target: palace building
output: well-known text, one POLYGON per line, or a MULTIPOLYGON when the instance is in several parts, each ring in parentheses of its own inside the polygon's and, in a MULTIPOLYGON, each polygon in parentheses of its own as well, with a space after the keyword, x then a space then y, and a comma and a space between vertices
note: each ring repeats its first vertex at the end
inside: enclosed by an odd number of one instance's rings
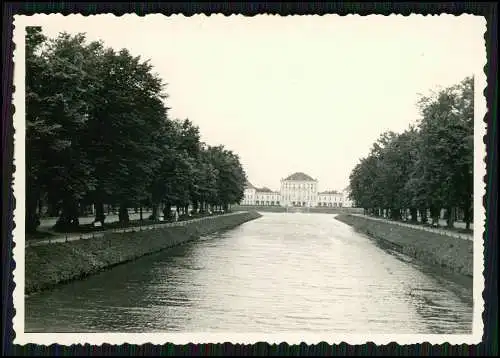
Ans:
POLYGON ((244 194, 244 198, 240 205, 276 206, 291 207, 347 207, 352 205, 348 197, 348 193, 346 189, 342 193, 335 191, 318 192, 318 180, 313 178, 306 174, 301 172, 297 172, 281 180, 280 192, 273 191, 267 188, 256 188, 251 183, 247 182, 244 194))
POLYGON ((313 207, 317 206, 317 187, 318 181, 314 179, 306 174, 299 172, 297 172, 281 180, 281 193, 284 206, 313 207))
POLYGON ((251 183, 247 182, 244 194, 244 198, 241 203, 241 205, 250 205, 273 206, 277 206, 281 205, 280 198, 280 193, 271 190, 265 187, 263 188, 258 188, 254 187, 251 183))

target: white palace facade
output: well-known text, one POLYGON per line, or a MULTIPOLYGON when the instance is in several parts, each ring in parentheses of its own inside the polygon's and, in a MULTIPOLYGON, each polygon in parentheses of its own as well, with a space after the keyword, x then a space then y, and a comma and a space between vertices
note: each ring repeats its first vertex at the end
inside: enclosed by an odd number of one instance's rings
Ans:
POLYGON ((318 181, 308 175, 301 172, 297 172, 281 180, 281 186, 279 192, 271 190, 267 188, 257 188, 248 182, 244 192, 244 198, 240 205, 267 206, 298 207, 350 207, 352 204, 348 197, 348 193, 345 189, 343 192, 333 191, 318 192, 318 181))

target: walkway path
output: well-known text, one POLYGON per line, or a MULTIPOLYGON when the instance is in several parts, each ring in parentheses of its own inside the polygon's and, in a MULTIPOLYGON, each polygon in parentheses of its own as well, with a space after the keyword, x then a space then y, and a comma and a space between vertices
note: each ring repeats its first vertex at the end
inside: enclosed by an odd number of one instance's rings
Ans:
POLYGON ((89 239, 102 238, 107 233, 118 233, 135 232, 149 230, 154 230, 169 227, 180 226, 184 226, 189 223, 207 220, 219 216, 227 216, 244 213, 242 211, 219 215, 207 216, 200 218, 175 222, 161 223, 150 225, 136 226, 125 228, 113 229, 90 233, 76 233, 60 234, 51 238, 39 240, 26 240, 25 245, 26 247, 33 246, 37 246, 74 241, 89 239))
MULTIPOLYGON (((55 225, 57 221, 58 217, 52 217, 48 218, 44 218, 40 219, 40 224, 39 229, 49 229, 55 225)), ((79 221, 80 225, 91 224, 95 221, 95 215, 91 216, 87 216, 79 217, 79 221)), ((107 223, 118 222, 120 217, 116 214, 107 214, 105 217, 105 220, 107 223)), ((140 219, 140 213, 129 213, 129 220, 133 221, 140 219)), ((143 218, 147 218, 151 213, 151 211, 143 211, 143 218)))
POLYGON ((463 233, 459 233, 443 228, 432 228, 420 225, 411 224, 407 224, 407 223, 390 220, 379 218, 374 217, 361 214, 351 214, 349 215, 357 216, 372 220, 379 221, 395 225, 416 229, 448 236, 466 240, 473 240, 473 234, 463 233))

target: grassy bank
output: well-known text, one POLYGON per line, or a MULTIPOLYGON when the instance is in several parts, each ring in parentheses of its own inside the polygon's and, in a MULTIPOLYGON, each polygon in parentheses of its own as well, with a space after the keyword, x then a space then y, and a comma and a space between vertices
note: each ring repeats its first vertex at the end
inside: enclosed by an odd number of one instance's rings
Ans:
POLYGON ((345 214, 339 214, 336 219, 349 225, 361 232, 400 252, 427 264, 439 266, 447 271, 463 275, 469 277, 473 276, 473 241, 455 238, 435 233, 394 225, 394 224, 371 220, 367 218, 345 214))
POLYGON ((201 236, 218 231, 232 228, 251 220, 258 219, 261 215, 253 211, 234 215, 209 217, 205 220, 186 224, 186 226, 173 227, 139 232, 123 233, 106 233, 103 238, 92 239, 46 245, 42 246, 27 247, 25 253, 25 293, 28 294, 51 288, 62 283, 86 277, 122 263, 128 262, 149 254, 197 239, 201 236))

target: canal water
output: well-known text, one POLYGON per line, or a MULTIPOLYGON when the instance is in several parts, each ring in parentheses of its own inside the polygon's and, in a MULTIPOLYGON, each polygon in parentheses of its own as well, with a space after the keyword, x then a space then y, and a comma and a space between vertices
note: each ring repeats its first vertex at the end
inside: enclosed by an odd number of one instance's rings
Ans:
POLYGON ((25 308, 25 332, 240 332, 326 331, 342 333, 383 333, 470 334, 472 329, 472 288, 434 272, 432 268, 419 266, 408 258, 380 247, 373 241, 326 214, 264 213, 262 218, 244 224, 234 229, 204 237, 197 241, 142 258, 134 262, 119 266, 84 280, 60 286, 54 290, 27 297, 25 308))

